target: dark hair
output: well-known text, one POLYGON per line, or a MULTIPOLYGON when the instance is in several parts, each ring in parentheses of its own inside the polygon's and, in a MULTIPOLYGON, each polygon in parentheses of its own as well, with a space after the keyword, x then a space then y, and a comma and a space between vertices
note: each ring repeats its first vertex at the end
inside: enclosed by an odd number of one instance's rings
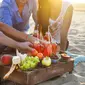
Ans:
POLYGON ((39 4, 38 11, 38 24, 42 26, 42 32, 44 35, 46 31, 47 33, 48 29, 49 22, 50 12, 50 5, 48 0, 38 0, 38 6, 39 4))

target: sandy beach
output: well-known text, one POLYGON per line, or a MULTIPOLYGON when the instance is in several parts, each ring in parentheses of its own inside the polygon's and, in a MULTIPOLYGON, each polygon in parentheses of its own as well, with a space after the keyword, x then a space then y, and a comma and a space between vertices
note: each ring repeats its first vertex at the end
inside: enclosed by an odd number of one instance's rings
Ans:
POLYGON ((76 53, 81 55, 81 54, 85 55, 85 12, 74 11, 73 16, 72 22, 70 28, 68 36, 70 43, 69 50, 73 52, 74 53, 76 53))

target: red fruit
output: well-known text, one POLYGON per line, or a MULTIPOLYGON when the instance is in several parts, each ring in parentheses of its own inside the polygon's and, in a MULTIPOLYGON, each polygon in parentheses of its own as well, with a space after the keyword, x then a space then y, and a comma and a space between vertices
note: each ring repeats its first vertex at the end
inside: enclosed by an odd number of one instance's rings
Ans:
POLYGON ((63 59, 67 60, 71 57, 67 55, 68 54, 62 53, 61 56, 63 59))
POLYGON ((52 53, 55 54, 57 53, 57 44, 56 43, 52 43, 52 53))
POLYGON ((44 39, 48 41, 52 39, 51 38, 49 34, 47 32, 44 37, 44 39))
POLYGON ((43 54, 42 53, 38 53, 37 56, 40 58, 38 59, 43 59, 43 54))
POLYGON ((41 53, 43 53, 45 48, 45 46, 41 44, 41 53))
POLYGON ((57 52, 61 51, 60 50, 60 45, 57 45, 57 52))
POLYGON ((34 43, 34 48, 39 52, 41 52, 41 47, 40 43, 34 43))
POLYGON ((1 62, 5 65, 10 65, 12 62, 12 56, 10 55, 3 55, 1 58, 1 62))
POLYGON ((49 41, 48 35, 45 35, 44 37, 44 41, 45 40, 49 41))
POLYGON ((46 46, 45 44, 45 48, 43 54, 46 58, 46 56, 51 56, 52 54, 52 45, 51 44, 47 44, 46 46))
POLYGON ((32 49, 31 55, 33 56, 37 56, 38 52, 38 51, 34 49, 33 51, 32 49))

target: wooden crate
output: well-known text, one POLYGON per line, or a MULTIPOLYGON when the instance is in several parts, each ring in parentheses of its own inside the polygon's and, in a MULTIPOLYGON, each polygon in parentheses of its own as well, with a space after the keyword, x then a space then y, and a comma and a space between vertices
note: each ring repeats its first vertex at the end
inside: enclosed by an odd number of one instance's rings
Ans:
MULTIPOLYGON (((71 57, 67 62, 68 63, 62 62, 58 62, 57 64, 53 64, 49 67, 43 68, 39 68, 35 69, 32 71, 26 71, 24 72, 20 70, 16 70, 12 73, 8 79, 9 80, 13 81, 17 83, 19 83, 23 85, 31 85, 38 84, 39 83, 47 80, 57 76, 60 76, 66 72, 72 72, 74 65, 73 66, 74 61, 71 57)), ((0 66, 0 76, 1 78, 8 72, 9 68, 10 67, 4 66, 0 66)))

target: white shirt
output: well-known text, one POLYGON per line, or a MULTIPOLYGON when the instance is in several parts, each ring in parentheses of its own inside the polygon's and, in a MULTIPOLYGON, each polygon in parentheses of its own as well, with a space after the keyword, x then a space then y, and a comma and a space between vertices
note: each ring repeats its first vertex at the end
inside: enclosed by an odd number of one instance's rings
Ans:
MULTIPOLYGON (((60 43, 60 32, 63 22, 63 17, 64 17, 66 12, 68 8, 71 4, 68 2, 64 0, 63 0, 62 5, 61 11, 59 15, 59 16, 56 21, 58 21, 60 18, 60 20, 61 21, 57 22, 57 27, 54 28, 51 28, 54 32, 51 33, 52 37, 56 40, 57 43, 60 43), (61 19, 61 17, 62 17, 62 18, 61 19), (56 29, 57 28, 57 31, 56 29)), ((54 20, 50 19, 49 20, 50 25, 55 22, 54 20)))

